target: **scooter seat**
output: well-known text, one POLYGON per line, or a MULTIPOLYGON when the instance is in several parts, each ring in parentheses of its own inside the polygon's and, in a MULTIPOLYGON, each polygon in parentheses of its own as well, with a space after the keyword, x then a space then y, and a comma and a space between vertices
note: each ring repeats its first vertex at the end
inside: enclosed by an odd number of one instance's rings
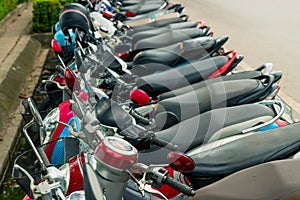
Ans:
POLYGON ((184 94, 198 89, 208 84, 214 83, 215 82, 233 80, 252 79, 256 79, 262 76, 264 76, 263 72, 257 70, 254 70, 250 71, 243 71, 224 76, 218 77, 200 82, 192 84, 191 85, 180 88, 161 94, 159 97, 160 100, 166 99, 184 94))
POLYGON ((163 47, 169 45, 185 40, 193 38, 205 36, 204 32, 202 29, 194 28, 186 28, 188 29, 170 30, 167 32, 154 36, 140 40, 134 44, 133 49, 133 51, 138 51, 163 47))
POLYGON ((156 27, 146 26, 138 27, 134 27, 131 31, 130 29, 128 34, 133 35, 140 32, 147 31, 151 31, 156 30, 158 28, 164 28, 172 30, 178 29, 191 28, 196 28, 198 25, 198 23, 189 21, 182 21, 184 22, 179 22, 165 25, 165 26, 156 27), (156 29, 154 29, 155 27, 156 29))
POLYGON ((177 29, 192 28, 197 28, 198 24, 197 22, 189 21, 184 21, 186 22, 174 23, 170 24, 166 27, 172 30, 177 29))
POLYGON ((125 6, 140 4, 144 4, 145 2, 150 3, 160 3, 160 4, 164 2, 161 0, 146 0, 148 1, 142 0, 125 0, 127 1, 122 1, 122 5, 125 6))
MULTIPOLYGON (((257 124, 266 122, 274 117, 274 112, 269 107, 259 104, 247 104, 238 106, 222 108, 209 111, 205 113, 195 116, 170 127, 164 130, 158 131, 155 134, 158 138, 166 141, 170 141, 174 144, 178 145, 178 150, 181 152, 186 152, 199 147, 210 140, 210 138, 217 136, 220 138, 241 134, 242 130, 257 125, 257 124)), ((140 161, 150 163, 166 163, 167 154, 171 151, 167 149, 159 149, 158 147, 152 146, 150 150, 140 154, 140 161)), ((156 120, 157 126, 160 126, 160 120, 156 120)))
POLYGON ((177 17, 173 18, 169 18, 160 20, 157 20, 153 22, 139 25, 133 26, 134 30, 136 28, 149 27, 153 27, 157 28, 158 27, 162 27, 170 24, 182 22, 186 22, 187 20, 187 18, 181 17, 177 17))
MULTIPOLYGON (((241 133, 243 129, 262 123, 273 118, 274 117, 274 113, 271 109, 266 106, 259 104, 247 104, 243 105, 222 108, 211 110, 210 111, 193 117, 183 121, 167 129, 157 132, 156 135, 157 137, 166 141, 171 141, 179 146, 179 151, 185 152, 194 148, 204 143, 207 143, 216 134, 219 138, 219 139, 230 136, 236 135, 241 133), (227 128, 231 127, 229 131, 224 129, 227 128), (189 145, 187 145, 187 141, 191 141, 189 145)), ((157 126, 164 121, 156 120, 157 126)))
POLYGON ((134 5, 130 6, 122 7, 120 9, 121 12, 125 11, 129 11, 135 13, 137 15, 144 14, 149 12, 158 10, 161 6, 161 3, 155 3, 157 4, 153 3, 155 4, 150 4, 134 5))
MULTIPOLYGON (((133 60, 133 65, 138 65, 142 65, 147 67, 147 73, 152 73, 156 71, 168 69, 171 67, 175 66, 180 63, 194 59, 204 58, 212 53, 216 44, 216 39, 209 37, 201 37, 187 40, 175 44, 160 48, 143 51, 136 55, 133 60)), ((134 71, 139 69, 133 69, 134 71)), ((138 66, 133 67, 138 68, 138 66)))
POLYGON ((299 151, 300 143, 300 136, 299 132, 300 128, 300 123, 296 123, 287 126, 262 132, 255 134, 251 134, 247 136, 207 151, 201 152, 200 153, 195 149, 185 154, 195 161, 196 165, 195 169, 188 174, 189 176, 204 177, 222 177, 246 168, 266 162, 274 160, 283 159, 288 157, 299 151))
MULTIPOLYGON (((156 111, 156 115, 163 115, 159 118, 166 118, 165 120, 166 126, 170 126, 172 124, 168 124, 168 117, 163 117, 165 112, 171 112, 181 121, 202 113, 206 112, 213 109, 229 106, 239 105, 240 101, 263 89, 263 85, 260 81, 253 79, 246 79, 242 80, 231 80, 229 81, 212 83, 200 88, 199 89, 185 94, 171 98, 163 100, 158 103, 158 107, 156 111)), ((248 103, 254 102, 252 98, 248 103)))
MULTIPOLYGON (((152 27, 148 27, 149 30, 142 30, 134 29, 134 31, 131 35, 132 39, 132 43, 135 44, 140 40, 143 39, 154 36, 171 31, 176 30, 191 28, 195 28, 197 27, 197 23, 193 22, 182 22, 180 23, 175 23, 174 25, 170 25, 153 29, 152 27)), ((141 28, 144 29, 146 28, 141 28)))
POLYGON ((216 57, 210 58, 203 60, 190 63, 177 68, 175 68, 159 73, 149 75, 138 78, 135 81, 139 89, 144 90, 147 94, 151 96, 155 96, 163 93, 169 91, 189 85, 203 80, 223 66, 224 66, 229 59, 225 56, 218 56, 216 57))

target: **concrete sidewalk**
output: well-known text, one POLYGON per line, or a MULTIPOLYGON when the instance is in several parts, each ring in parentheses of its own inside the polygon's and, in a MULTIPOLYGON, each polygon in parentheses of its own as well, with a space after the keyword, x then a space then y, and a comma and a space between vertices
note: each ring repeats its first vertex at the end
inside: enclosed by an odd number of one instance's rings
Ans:
POLYGON ((1 21, 0 26, 0 40, 1 44, 0 49, 0 65, 1 67, 0 82, 2 82, 4 76, 3 71, 7 71, 9 69, 3 69, 8 67, 7 66, 3 64, 9 59, 9 56, 13 50, 15 46, 17 46, 22 36, 27 35, 28 35, 28 29, 32 21, 32 7, 30 3, 26 3, 18 6, 18 8, 9 14, 5 19, 1 21))
POLYGON ((30 71, 34 61, 34 57, 40 47, 31 41, 31 37, 29 31, 32 19, 32 3, 26 3, 20 5, 16 10, 11 13, 2 21, 0 31, 1 35, 0 36, 0 107, 1 111, 0 116, 0 131, 3 127, 3 124, 7 118, 8 115, 10 114, 15 103, 14 99, 18 96, 19 92, 22 87, 24 80, 24 76, 30 71))

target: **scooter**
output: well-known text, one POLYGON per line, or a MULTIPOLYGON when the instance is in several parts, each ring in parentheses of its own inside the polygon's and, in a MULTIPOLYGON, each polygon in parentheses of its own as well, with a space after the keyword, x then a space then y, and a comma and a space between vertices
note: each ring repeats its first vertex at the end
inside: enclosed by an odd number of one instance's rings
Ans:
MULTIPOLYGON (((181 116, 181 114, 176 111, 177 107, 173 107, 173 110, 168 110, 172 112, 166 112, 162 110, 155 111, 156 113, 156 121, 161 122, 159 126, 159 127, 166 128, 171 126, 178 122, 189 118, 199 113, 191 112, 187 112, 190 114, 187 116, 181 116), (163 125, 164 123, 165 121, 165 125, 163 125)), ((248 99, 248 103, 254 100, 255 98, 258 102, 260 100, 256 98, 261 98, 261 100, 274 92, 274 86, 276 90, 276 86, 273 85, 274 81, 278 82, 278 78, 272 78, 273 76, 262 75, 264 76, 258 78, 261 79, 259 80, 265 79, 270 82, 265 86, 264 87, 262 83, 262 88, 257 90, 257 83, 260 83, 253 80, 247 80, 248 84, 246 85, 251 85, 250 82, 252 83, 253 82, 254 87, 257 92, 253 93, 252 98, 248 97, 244 100, 248 99)), ((236 105, 236 101, 237 102, 243 99, 244 97, 235 92, 234 96, 229 99, 226 100, 229 105, 236 105)), ((225 85, 231 85, 229 84, 240 85, 240 82, 241 83, 245 83, 245 79, 243 80, 229 82, 225 82, 225 85)), ((210 104, 205 104, 205 106, 202 105, 202 111, 200 112, 204 112, 211 109, 211 108, 210 104), (206 108, 208 109, 203 109, 206 108)), ((170 98, 165 100, 160 101, 162 102, 158 102, 158 105, 164 104, 165 102, 165 106, 169 105, 170 98)), ((241 91, 243 93, 245 93, 245 88, 243 87, 241 91)), ((83 71, 87 70, 88 69, 84 69, 84 65, 81 66, 83 71)), ((207 94, 205 95, 199 95, 203 97, 208 96, 210 96, 207 94)), ((203 104, 205 102, 203 101, 199 101, 199 102, 203 104)), ((204 91, 207 86, 205 86, 202 90, 204 91)), ((191 93, 191 95, 195 95, 195 93, 191 93)), ((186 97, 182 94, 182 98, 186 97)), ((132 99, 138 101, 137 97, 136 99, 132 99)), ((247 101, 243 102, 247 104, 247 101)), ((218 85, 218 83, 214 83, 212 84, 217 84, 218 85)), ((223 85, 223 83, 219 83, 221 84, 223 85)), ((87 68, 91 69, 90 67, 87 68)), ((203 91, 202 94, 204 94, 203 91)))
MULTIPOLYGON (((179 122, 180 121, 184 121, 182 120, 177 121, 175 120, 174 122, 174 116, 176 120, 179 117, 175 117, 175 114, 170 112, 167 112, 167 115, 165 112, 161 112, 161 114, 157 114, 155 119, 156 123, 156 127, 163 128, 165 128, 164 129, 173 125, 179 122), (162 116, 167 116, 168 118, 168 120, 167 120, 162 116), (166 120, 169 123, 164 124, 166 120)), ((69 82, 71 82, 71 85, 70 83, 68 84, 70 88, 71 88, 75 87, 73 86, 77 79, 73 74, 71 70, 67 68, 66 70, 65 68, 65 77, 68 77, 69 82)), ((141 103, 141 97, 140 95, 136 97, 132 97, 131 95, 133 101, 137 102, 140 101, 141 103)), ((143 123, 145 118, 139 117, 139 115, 135 115, 137 121, 139 122, 142 120, 143 123)), ((210 107, 210 104, 206 104, 202 102, 201 106, 202 105, 207 108, 210 107)), ((229 99, 227 99, 229 103, 232 102, 236 102, 229 99)), ((133 116, 135 113, 135 111, 133 109, 131 113, 133 116)), ((243 82, 247 79, 242 79, 239 81, 243 82)), ((235 95, 235 98, 238 98, 239 95, 235 95)), ((195 115, 192 115, 189 117, 184 118, 186 119, 191 117, 195 115)), ((239 97, 242 99, 245 97, 241 96, 239 97)), ((132 104, 128 104, 130 109, 130 105, 134 105, 132 104)), ((149 120, 146 120, 147 123, 149 123, 149 120)), ((240 91, 243 91, 244 93, 244 88, 240 91)), ((259 99, 262 95, 258 95, 259 97, 259 99)), ((139 111, 141 110, 137 109, 138 112, 141 112, 139 111)), ((149 102, 149 98, 147 102, 148 104, 149 102)), ((266 95, 266 94, 263 93, 263 95, 266 95)), ((230 84, 233 82, 229 82, 230 84)), ((64 115, 63 113, 62 111, 62 115, 64 115)), ((87 67, 90 69, 92 68, 87 67)), ((84 67, 84 65, 81 66, 84 67)), ((79 85, 77 84, 76 84, 74 85, 79 85)), ((107 118, 105 117, 104 117, 102 118, 107 118)), ((102 95, 103 97, 103 92, 102 95)))
MULTIPOLYGON (((131 62, 127 62, 128 69, 132 69, 133 73, 139 74, 141 76, 148 75, 156 71, 161 71, 175 67, 179 67, 187 62, 192 62, 196 60, 201 60, 215 56, 224 55, 224 51, 222 46, 230 39, 226 36, 218 38, 208 37, 204 37, 193 39, 186 40, 179 43, 160 48, 143 51, 138 54, 131 62), (135 69, 135 67, 139 65, 143 65, 144 70, 139 70, 143 72, 137 72, 139 68, 135 69)), ((120 55, 124 57, 124 54, 120 55)))
MULTIPOLYGON (((105 117, 105 119, 110 119, 106 117, 105 117)), ((73 81, 73 83, 74 83, 74 82, 73 81)))
MULTIPOLYGON (((117 1, 119 2, 124 6, 129 5, 144 4, 147 2, 144 0, 137 0, 139 1, 133 0, 127 0, 125 1, 117 1)), ((150 2, 160 3, 165 2, 164 0, 150 0, 150 2)))
MULTIPOLYGON (((98 197, 116 199, 150 199, 155 200, 162 199, 170 199, 153 187, 159 188, 162 184, 167 185, 182 194, 172 199, 177 200, 182 199, 184 194, 192 196, 194 192, 192 189, 185 185, 172 179, 168 173, 163 167, 157 166, 147 166, 140 163, 135 163, 137 152, 132 145, 117 137, 105 137, 102 142, 96 150, 95 154, 88 152, 83 152, 79 155, 75 155, 65 162, 63 165, 55 167, 50 165, 46 167, 47 172, 42 172, 31 162, 38 161, 32 150, 24 153, 16 159, 13 171, 13 177, 16 179, 27 195, 24 199, 28 200, 33 199, 91 199, 98 197), (119 163, 116 162, 110 163, 107 159, 115 158, 115 155, 119 157, 119 163), (116 148, 113 144, 123 145, 122 147, 131 148, 125 150, 121 148, 116 148), (103 156, 109 150, 114 154, 103 156), (86 169, 87 165, 89 168, 87 173, 86 169), (116 194, 116 186, 119 190, 116 194), (123 156, 121 160, 119 156, 123 156), (113 170, 114 174, 111 173, 113 170)), ((73 146, 67 146, 63 153, 74 153, 76 142, 72 142, 73 146), (67 148, 71 148, 71 152, 68 151, 67 148)), ((66 144, 72 140, 65 138, 59 140, 65 139, 64 143, 66 144)), ((66 158, 66 156, 60 155, 66 158)))
MULTIPOLYGON (((16 178, 29 197, 34 199, 38 198, 47 199, 53 195, 63 199, 63 195, 68 195, 75 191, 83 189, 82 167, 85 163, 96 164, 96 169, 100 175, 99 179, 106 192, 103 194, 114 199, 121 199, 125 188, 130 178, 139 186, 139 190, 142 194, 141 198, 147 192, 161 195, 164 199, 168 199, 163 194, 156 190, 151 188, 146 178, 146 172, 148 176, 153 173, 154 178, 160 177, 156 183, 153 179, 156 188, 163 184, 167 184, 179 191, 189 195, 193 195, 193 190, 186 186, 173 180, 164 168, 157 166, 150 166, 149 168, 144 165, 136 163, 137 157, 137 151, 134 147, 124 140, 118 137, 108 136, 107 138, 98 131, 100 143, 95 146, 88 143, 80 142, 80 140, 72 138, 61 138, 36 148, 32 141, 27 133, 27 129, 35 123, 42 124, 43 122, 30 98, 28 100, 29 106, 34 117, 35 118, 24 126, 23 131, 26 138, 31 146, 32 150, 24 153, 17 158, 14 166, 13 177, 16 178), (134 170, 141 169, 145 173, 141 181, 137 180, 137 176, 129 175, 133 172, 128 171, 135 162, 134 170), (49 156, 47 149, 51 146, 60 144, 61 151, 57 151, 55 160, 49 156), (120 193, 110 192, 110 190, 115 190, 115 185, 122 186, 120 193), (117 158, 118 162, 111 158, 117 158), (107 173, 111 171, 112 169, 114 173, 107 173)), ((136 175, 141 171, 135 171, 136 175)), ((127 196, 131 196, 130 192, 127 196)))
MULTIPOLYGON (((276 91, 278 87, 275 82, 279 81, 272 75, 265 75, 256 80, 242 80, 230 81, 215 83, 210 84, 200 90, 185 94, 185 95, 178 96, 176 100, 179 98, 187 98, 191 96, 196 97, 198 96, 202 98, 210 98, 209 90, 210 92, 217 91, 217 88, 232 88, 233 84, 236 89, 233 93, 226 95, 226 89, 222 96, 219 92, 218 95, 219 95, 217 99, 222 99, 221 97, 227 96, 229 98, 225 98, 225 101, 215 102, 213 104, 207 104, 208 101, 204 99, 201 100, 196 98, 194 103, 187 104, 194 108, 192 111, 187 112, 188 114, 186 117, 180 114, 180 107, 171 105, 180 105, 180 103, 173 103, 171 98, 164 100, 158 102, 158 105, 163 105, 166 111, 164 111, 158 107, 156 114, 159 114, 165 112, 169 113, 173 113, 173 117, 169 120, 166 118, 162 121, 174 121, 175 118, 179 121, 186 119, 200 113, 198 109, 195 113, 195 106, 199 105, 202 110, 202 112, 206 112, 207 110, 211 109, 211 105, 215 108, 219 106, 227 104, 230 105, 236 105, 240 103, 249 103, 261 100, 272 94, 276 91), (204 104, 209 107, 202 106, 199 104, 204 104), (241 87, 240 91, 237 87, 241 87)), ((87 69, 94 71, 95 64, 90 65, 87 60, 86 64, 82 63, 81 68, 85 74, 87 69)), ((125 93, 126 91, 122 86, 120 90, 115 90, 112 92, 116 92, 116 96, 112 95, 113 99, 122 98, 121 92, 125 93)), ((172 71, 170 70, 165 73, 160 73, 156 75, 166 78, 166 73, 170 73, 172 71)), ((192 78, 200 79, 196 76, 189 77, 188 75, 187 76, 192 84, 192 78)), ((184 84, 185 79, 177 79, 180 83, 180 81, 184 84)), ((172 90, 164 85, 162 87, 163 89, 172 90)), ((188 70, 187 74, 194 74, 188 70)), ((161 114, 163 120, 166 115, 161 114)), ((184 86, 179 84, 178 88, 184 86)), ((178 101, 181 102, 188 102, 186 101, 178 101)), ((168 76, 173 78, 175 76, 168 76)), ((159 83, 156 79, 157 85, 159 83)), ((172 87, 174 85, 174 83, 170 86, 172 87)), ((203 61, 209 61, 207 59, 203 61)), ((184 68, 180 68, 179 70, 184 68)))
MULTIPOLYGON (((171 141, 175 133, 178 133, 177 127, 193 127, 187 124, 196 124, 199 122, 204 123, 200 127, 209 126, 208 119, 212 118, 208 116, 220 116, 220 113, 227 113, 227 115, 231 117, 225 118, 225 127, 238 124, 235 123, 245 123, 245 126, 253 126, 249 131, 241 131, 248 128, 241 126, 236 132, 232 131, 221 133, 214 129, 215 133, 208 134, 210 138, 210 141, 215 141, 211 138, 221 138, 221 135, 231 136, 241 132, 245 133, 251 131, 260 129, 262 126, 255 127, 256 124, 264 124, 263 126, 269 125, 277 121, 282 115, 285 108, 284 104, 279 101, 273 101, 269 102, 262 102, 262 104, 266 104, 267 107, 257 104, 253 104, 235 107, 219 109, 213 110, 203 115, 198 115, 185 121, 180 122, 178 125, 172 127, 167 130, 161 131, 161 135, 165 135, 165 141, 171 141), (262 123, 261 119, 267 116, 267 119, 275 113, 277 113, 277 109, 272 111, 266 108, 271 105, 275 105, 279 106, 281 111, 279 111, 277 117, 276 117, 268 123, 262 123), (239 113, 245 113, 246 109, 249 115, 234 117, 239 113), (217 134, 214 137, 210 134, 217 134), (253 110, 253 116, 250 115, 253 110)), ((101 98, 100 96, 99 100, 93 103, 90 109, 95 109, 97 118, 101 124, 110 127, 115 127, 119 129, 118 133, 124 131, 122 135, 133 134, 132 132, 144 132, 146 131, 133 124, 137 124, 133 118, 134 117, 137 121, 141 118, 132 110, 124 108, 115 102, 107 98, 101 98)), ((202 144, 207 138, 205 131, 201 132, 206 128, 200 130, 198 138, 190 148, 191 149, 202 144)), ((160 121, 156 119, 155 123, 150 126, 152 131, 157 131, 156 135, 160 135, 159 128, 160 121)), ((88 89, 91 93, 87 96, 94 97, 92 90, 88 89)), ((179 144, 183 141, 177 140, 175 144, 179 144)), ((88 88, 88 83, 86 80, 84 85, 88 88)), ((220 125, 221 130, 224 128, 224 124, 220 125)), ((73 89, 72 85, 68 85, 73 89)), ((186 133, 190 131, 182 131, 186 133)))
MULTIPOLYGON (((145 154, 145 152, 141 152, 141 155, 144 156, 142 154, 145 154)), ((152 162, 153 161, 147 160, 148 162, 152 162)), ((189 177, 189 175, 185 175, 188 177, 189 177)), ((108 119, 110 118, 106 118, 104 119, 108 119)), ((224 145, 226 144, 222 144, 222 146, 224 145)), ((201 147, 200 151, 202 149, 201 147)), ((195 148, 194 151, 196 151, 195 148)), ((196 165, 197 167, 197 162, 196 165)), ((258 134, 260 134, 259 132, 258 134)), ((174 132, 174 131, 173 130, 173 132, 174 132)), ((246 137, 246 136, 245 135, 245 137, 246 137)), ((211 149, 210 148, 210 150, 211 150, 211 149)), ((192 151, 193 151, 193 150, 192 149, 192 151)))

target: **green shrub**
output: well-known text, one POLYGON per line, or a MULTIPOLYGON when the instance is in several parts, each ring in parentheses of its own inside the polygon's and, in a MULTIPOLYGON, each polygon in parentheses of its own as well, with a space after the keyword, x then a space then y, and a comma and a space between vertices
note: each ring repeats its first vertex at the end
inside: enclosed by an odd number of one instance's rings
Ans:
POLYGON ((53 25, 57 22, 59 18, 59 14, 64 5, 65 5, 74 1, 71 0, 34 0, 33 3, 33 20, 32 31, 35 32, 50 32, 51 30, 52 25, 53 25))
POLYGON ((8 12, 8 10, 5 3, 2 1, 0 3, 0 20, 2 20, 8 12))
POLYGON ((29 0, 0 0, 0 21, 10 12, 16 8, 18 4, 20 4, 24 2, 26 2, 29 0))

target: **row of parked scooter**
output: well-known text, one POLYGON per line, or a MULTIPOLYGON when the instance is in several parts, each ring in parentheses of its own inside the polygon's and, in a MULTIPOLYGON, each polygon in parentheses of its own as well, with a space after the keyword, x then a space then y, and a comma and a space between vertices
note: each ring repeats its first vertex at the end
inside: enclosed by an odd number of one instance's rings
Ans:
POLYGON ((30 97, 22 100, 22 115, 26 123, 22 130, 32 149, 21 154, 15 161, 12 175, 26 193, 25 199, 106 199, 110 200, 133 199, 260 199, 297 199, 300 182, 297 171, 300 146, 299 124, 294 121, 289 107, 277 96, 282 73, 272 71, 272 64, 268 63, 249 71, 241 71, 237 69, 243 57, 234 50, 228 51, 222 46, 229 40, 228 36, 215 38, 211 29, 204 21, 192 22, 184 12, 184 5, 162 0, 104 0, 100 1, 83 1, 66 5, 61 11, 58 23, 53 26, 52 50, 58 58, 57 72, 42 82, 48 96, 38 105, 30 97))

